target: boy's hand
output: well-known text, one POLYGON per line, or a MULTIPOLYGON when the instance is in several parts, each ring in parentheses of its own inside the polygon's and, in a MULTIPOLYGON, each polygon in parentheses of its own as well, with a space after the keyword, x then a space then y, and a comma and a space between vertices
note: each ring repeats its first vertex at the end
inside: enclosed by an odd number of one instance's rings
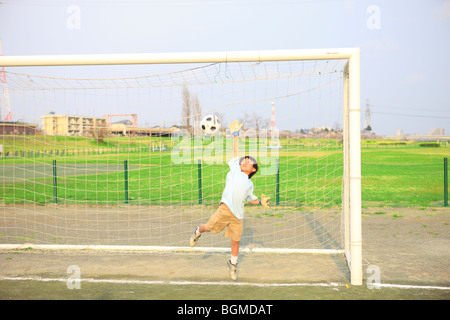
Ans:
POLYGON ((238 120, 235 120, 231 122, 229 126, 230 130, 233 135, 235 135, 236 132, 238 136, 238 133, 240 129, 243 125, 244 124, 239 124, 238 120))
POLYGON ((267 208, 268 206, 269 208, 269 203, 270 197, 266 197, 263 193, 261 196, 260 202, 261 200, 261 205, 262 205, 267 208))

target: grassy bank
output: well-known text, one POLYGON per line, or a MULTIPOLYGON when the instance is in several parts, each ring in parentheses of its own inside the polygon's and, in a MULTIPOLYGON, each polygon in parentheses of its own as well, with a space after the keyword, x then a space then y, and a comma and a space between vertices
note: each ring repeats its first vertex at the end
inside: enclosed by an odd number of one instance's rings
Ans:
MULTIPOLYGON (((228 169, 226 160, 213 162, 211 156, 221 156, 213 153, 205 154, 212 141, 203 141, 200 146, 191 145, 191 154, 184 163, 175 163, 172 152, 180 141, 173 142, 168 138, 140 138, 118 137, 108 138, 101 142, 83 137, 24 137, 3 137, 4 149, 19 153, 0 159, 4 178, 0 187, 0 203, 34 203, 45 204, 55 202, 52 160, 57 161, 57 203, 76 204, 118 204, 126 201, 124 161, 128 161, 128 202, 132 204, 199 204, 199 169, 196 156, 203 154, 203 162, 201 168, 201 199, 203 204, 216 204, 220 199, 228 169), (153 152, 153 146, 159 145, 167 145, 167 150, 153 152)), ((424 146, 419 142, 400 143, 386 140, 362 140, 362 196, 363 206, 379 205, 388 206, 443 206, 443 157, 450 157, 450 147, 445 143, 430 147, 424 146)), ((278 195, 280 205, 295 206, 310 205, 335 206, 341 203, 342 154, 340 141, 332 140, 294 139, 283 139, 281 143, 283 147, 277 156, 279 160, 278 195)), ((275 204, 277 184, 277 176, 274 170, 275 160, 270 152, 265 154, 268 162, 260 164, 261 172, 253 178, 256 195, 265 194, 271 195, 275 204), (271 167, 270 174, 265 175, 263 170, 271 167)), ((248 141, 241 145, 249 148, 248 141)))

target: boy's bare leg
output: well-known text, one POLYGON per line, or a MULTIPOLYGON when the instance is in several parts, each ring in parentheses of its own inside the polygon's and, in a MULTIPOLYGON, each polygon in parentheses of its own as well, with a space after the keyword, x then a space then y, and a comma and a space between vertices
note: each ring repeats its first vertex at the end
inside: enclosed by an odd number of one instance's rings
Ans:
POLYGON ((208 229, 206 224, 202 224, 202 226, 201 224, 198 230, 200 233, 206 232, 210 232, 210 230, 208 229))
POLYGON ((230 273, 230 276, 232 280, 236 280, 237 278, 237 260, 239 249, 239 243, 241 242, 237 241, 231 240, 231 257, 229 261, 228 260, 228 265, 230 273))
POLYGON ((231 254, 233 257, 237 257, 238 255, 239 250, 239 246, 240 242, 238 241, 231 240, 231 254))

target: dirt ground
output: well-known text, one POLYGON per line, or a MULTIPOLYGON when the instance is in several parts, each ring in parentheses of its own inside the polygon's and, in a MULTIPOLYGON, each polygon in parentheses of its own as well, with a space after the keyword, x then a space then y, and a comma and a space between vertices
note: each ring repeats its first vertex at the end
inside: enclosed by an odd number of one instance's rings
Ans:
POLYGON ((439 285, 450 286, 450 280, 449 270, 450 264, 450 208, 419 209, 415 208, 372 208, 362 210, 363 242, 363 263, 366 267, 370 265, 376 265, 380 267, 382 282, 391 283, 397 283, 439 285))
MULTIPOLYGON (((364 284, 372 274, 369 266, 379 267, 381 283, 450 287, 450 229, 450 208, 365 208, 362 215, 363 231, 363 262, 364 284)), ((106 279, 121 279, 167 281, 229 281, 226 263, 229 253, 162 253, 130 251, 63 250, 15 249, 13 250, 0 250, 0 278, 19 277, 69 278, 68 267, 74 265, 79 267, 82 278, 106 279)), ((340 254, 267 254, 246 252, 240 254, 238 282, 255 283, 349 283, 349 272, 344 256, 340 254)), ((450 299, 450 289, 442 293, 450 299)))

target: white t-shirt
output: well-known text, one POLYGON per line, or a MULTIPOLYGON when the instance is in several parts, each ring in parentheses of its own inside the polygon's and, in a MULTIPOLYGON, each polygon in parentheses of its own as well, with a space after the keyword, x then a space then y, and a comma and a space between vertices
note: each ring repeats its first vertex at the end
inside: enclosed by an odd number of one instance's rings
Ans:
POLYGON ((227 175, 226 180, 226 185, 222 195, 221 203, 225 203, 233 214, 239 219, 244 219, 244 208, 245 202, 253 201, 258 199, 253 193, 253 184, 246 174, 241 171, 239 163, 239 158, 237 157, 232 159, 228 162, 229 168, 230 166, 230 171, 227 175))

